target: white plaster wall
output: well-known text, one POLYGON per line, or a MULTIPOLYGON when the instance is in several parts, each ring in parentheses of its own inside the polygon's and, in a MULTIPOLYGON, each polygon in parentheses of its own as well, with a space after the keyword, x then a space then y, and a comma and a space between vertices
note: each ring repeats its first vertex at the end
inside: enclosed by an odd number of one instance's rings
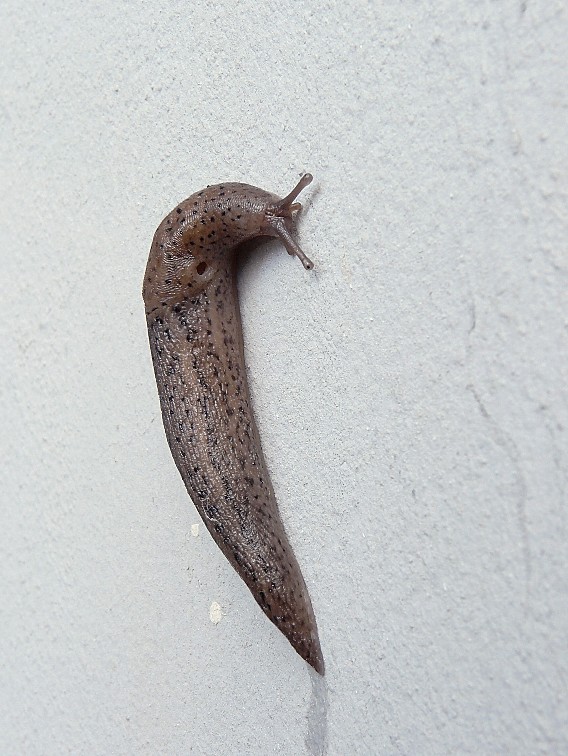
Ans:
POLYGON ((557 754, 568 751, 568 443, 568 215, 567 4, 562 0, 396 3, 320 0, 312 2, 101 2, 3 0, 1 8, 0 225, 2 284, 2 516, 0 750, 3 754, 557 754), (318 680, 264 616, 203 528, 172 463, 161 424, 139 289, 156 224, 175 203, 209 183, 236 179, 285 194, 305 169, 315 174, 299 236, 317 268, 309 274, 275 242, 244 257, 240 280, 248 365, 259 425, 281 510, 312 595, 328 669, 324 683, 318 680))

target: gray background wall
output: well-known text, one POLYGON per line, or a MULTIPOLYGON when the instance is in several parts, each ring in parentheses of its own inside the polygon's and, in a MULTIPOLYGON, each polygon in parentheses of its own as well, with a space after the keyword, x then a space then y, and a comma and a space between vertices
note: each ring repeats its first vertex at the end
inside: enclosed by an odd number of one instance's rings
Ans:
POLYGON ((19 2, 2 2, 0 230, 2 257, 2 551, 0 751, 7 754, 430 754, 559 753, 568 751, 567 455, 568 313, 567 5, 556 0, 475 3, 251 2, 19 2), (299 236, 317 268, 309 274, 275 242, 245 256, 239 279, 250 381, 261 434, 281 510, 312 595, 328 669, 324 683, 317 679, 264 616, 201 526, 170 457, 160 420, 139 289, 154 228, 175 203, 211 182, 240 180, 283 194, 306 169, 314 173, 299 236))

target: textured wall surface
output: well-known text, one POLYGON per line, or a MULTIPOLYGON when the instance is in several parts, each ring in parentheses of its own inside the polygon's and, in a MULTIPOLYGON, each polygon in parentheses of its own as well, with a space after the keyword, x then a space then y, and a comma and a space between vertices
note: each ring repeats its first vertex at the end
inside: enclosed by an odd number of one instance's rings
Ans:
POLYGON ((2 255, 1 514, 0 752, 8 754, 428 754, 559 753, 568 751, 568 442, 568 99, 566 89, 568 10, 563 0, 412 3, 316 2, 100 2, 3 0, 1 31, 0 247, 2 255), (305 169, 314 174, 298 236, 317 268, 309 274, 275 242, 245 255, 239 279, 251 389, 265 451, 288 532, 310 588, 327 664, 326 680, 317 679, 260 610, 203 528, 179 478, 165 441, 145 330, 141 283, 153 231, 173 204, 209 183, 235 179, 285 194, 305 169))

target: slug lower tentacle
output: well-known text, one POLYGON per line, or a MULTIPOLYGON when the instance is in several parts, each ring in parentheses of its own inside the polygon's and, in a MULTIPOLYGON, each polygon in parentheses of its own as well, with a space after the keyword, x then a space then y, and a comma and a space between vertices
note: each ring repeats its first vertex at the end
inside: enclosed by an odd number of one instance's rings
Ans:
POLYGON ((236 249, 243 242, 261 236, 280 237, 290 255, 298 256, 307 270, 314 267, 292 237, 293 215, 302 205, 293 201, 313 177, 307 173, 285 199, 246 184, 230 183, 209 187, 189 197, 172 211, 158 227, 152 243, 143 286, 150 345, 167 439, 177 466, 192 499, 213 538, 247 585, 266 615, 283 632, 300 655, 323 676, 324 665, 315 618, 307 588, 285 533, 263 455, 248 390, 235 271, 236 249))

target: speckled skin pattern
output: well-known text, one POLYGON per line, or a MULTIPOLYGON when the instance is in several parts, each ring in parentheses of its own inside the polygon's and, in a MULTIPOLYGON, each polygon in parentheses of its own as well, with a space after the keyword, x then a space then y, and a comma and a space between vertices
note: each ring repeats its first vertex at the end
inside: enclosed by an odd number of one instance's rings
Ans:
POLYGON ((235 272, 236 248, 243 242, 263 235, 281 238, 290 254, 297 255, 308 270, 313 266, 291 236, 293 214, 302 207, 292 201, 313 178, 307 173, 285 199, 248 185, 233 183, 211 186, 189 197, 172 211, 158 227, 152 243, 143 286, 150 344, 165 429, 172 454, 190 495, 211 535, 247 585, 269 619, 282 631, 299 654, 323 676, 324 666, 314 613, 301 571, 286 536, 264 459, 250 401, 246 375, 235 272))

